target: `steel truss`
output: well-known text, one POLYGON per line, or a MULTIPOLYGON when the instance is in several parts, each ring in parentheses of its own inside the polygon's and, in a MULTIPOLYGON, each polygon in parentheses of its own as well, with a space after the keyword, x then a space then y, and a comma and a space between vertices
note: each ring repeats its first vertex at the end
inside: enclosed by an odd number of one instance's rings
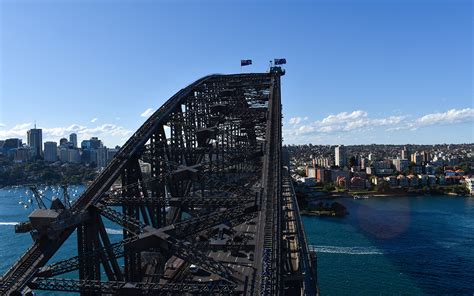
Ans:
POLYGON ((82 295, 118 294, 123 295, 223 295, 242 294, 283 295, 285 283, 281 275, 287 249, 281 245, 283 218, 281 211, 281 121, 280 82, 281 69, 277 68, 267 73, 207 76, 180 90, 160 108, 132 135, 105 169, 70 207, 61 210, 43 209, 30 217, 34 243, 0 279, 0 295, 14 295, 29 289, 78 292, 82 295), (51 258, 75 231, 77 235, 77 256, 47 264, 51 258), (113 243, 106 232, 103 217, 123 230, 122 240, 113 243), (56 278, 61 275, 72 278, 56 278))

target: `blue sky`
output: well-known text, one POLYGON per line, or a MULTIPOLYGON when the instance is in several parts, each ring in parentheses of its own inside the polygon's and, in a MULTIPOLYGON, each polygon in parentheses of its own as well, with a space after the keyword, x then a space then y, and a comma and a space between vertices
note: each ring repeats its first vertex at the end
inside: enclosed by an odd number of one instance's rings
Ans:
POLYGON ((0 139, 10 137, 26 137, 26 131, 35 120, 44 131, 44 140, 57 140, 73 131, 79 133, 79 141, 92 136, 100 136, 108 146, 122 144, 145 119, 148 109, 156 110, 167 99, 184 86, 206 74, 240 72, 239 59, 253 59, 254 65, 243 69, 249 72, 267 71, 269 59, 285 56, 287 75, 283 78, 284 136, 286 143, 337 144, 390 143, 453 143, 474 142, 473 63, 473 1, 404 0, 372 1, 347 0, 321 1, 92 1, 48 1, 0 0, 0 139))

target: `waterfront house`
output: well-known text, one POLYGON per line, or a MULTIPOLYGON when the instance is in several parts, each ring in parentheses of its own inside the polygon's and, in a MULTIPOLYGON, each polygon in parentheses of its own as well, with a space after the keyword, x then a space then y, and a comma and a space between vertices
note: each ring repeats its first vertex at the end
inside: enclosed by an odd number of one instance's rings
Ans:
POLYGON ((472 178, 466 178, 465 180, 465 184, 467 188, 467 189, 471 196, 474 196, 474 177, 470 177, 472 178))
POLYGON ((352 177, 350 181, 350 185, 351 189, 363 189, 365 188, 365 184, 364 179, 363 179, 360 177, 352 177))

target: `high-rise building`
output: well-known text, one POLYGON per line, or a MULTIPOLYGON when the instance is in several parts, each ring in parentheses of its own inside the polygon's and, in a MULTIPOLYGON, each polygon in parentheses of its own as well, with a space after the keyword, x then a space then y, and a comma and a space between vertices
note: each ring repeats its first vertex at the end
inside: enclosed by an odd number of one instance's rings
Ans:
POLYGON ((91 137, 91 139, 87 140, 83 140, 81 143, 81 148, 84 149, 97 149, 103 146, 102 141, 100 140, 96 137, 91 137))
POLYGON ((344 167, 347 163, 347 159, 346 150, 344 146, 342 145, 338 145, 340 146, 335 147, 335 165, 340 167, 344 167))
POLYGON ((402 159, 396 158, 398 159, 393 159, 393 164, 398 172, 404 172, 409 169, 410 161, 407 159, 402 159))
POLYGON ((362 157, 360 161, 360 165, 361 169, 365 170, 366 166, 367 168, 369 164, 369 160, 367 158, 363 157, 362 157))
POLYGON ((119 149, 119 147, 114 148, 116 149, 108 149, 107 152, 107 162, 110 162, 114 157, 117 153, 119 149))
POLYGON ((429 152, 427 151, 422 151, 421 153, 422 161, 425 163, 429 163, 431 160, 431 156, 429 152))
POLYGON ((102 141, 97 138, 99 137, 91 137, 90 142, 90 147, 93 149, 97 149, 101 147, 103 147, 102 141))
POLYGON ((73 163, 80 163, 81 161, 81 156, 79 150, 80 149, 70 148, 66 151, 68 151, 68 162, 73 163))
POLYGON ((101 168, 106 167, 108 163, 107 154, 107 147, 101 147, 97 149, 97 167, 101 168))
POLYGON ((332 163, 332 160, 328 157, 318 157, 312 160, 313 167, 330 167, 332 163))
POLYGON ((5 151, 6 153, 8 150, 15 149, 16 149, 22 146, 22 140, 17 138, 9 138, 4 141, 3 148, 5 151))
POLYGON ((45 142, 44 145, 44 160, 50 162, 54 162, 58 160, 57 142, 45 142))
POLYGON ((60 146, 59 151, 59 158, 61 162, 74 163, 80 163, 81 161, 81 157, 79 149, 65 146, 60 146))
POLYGON ((61 162, 69 162, 68 150, 70 149, 66 148, 68 147, 60 146, 59 151, 59 158, 61 162))
POLYGON ((420 152, 419 154, 417 151, 411 155, 411 161, 415 163, 417 165, 421 165, 421 164, 423 161, 423 157, 420 152))
MULTIPOLYGON (((96 137, 92 137, 88 140, 83 140, 81 143, 82 152, 81 159, 82 162, 88 164, 93 164, 98 165, 98 149, 103 147, 102 141, 100 140, 96 137)), ((103 164, 107 162, 107 152, 104 153, 101 160, 103 164)))
POLYGON ((16 149, 15 148, 14 161, 16 162, 20 162, 18 163, 30 161, 32 153, 31 148, 27 146, 23 146, 16 149))
POLYGON ((67 146, 68 142, 69 141, 65 138, 61 138, 59 143, 61 147, 62 146, 67 146))
POLYGON ((77 143, 78 145, 77 138, 77 134, 73 133, 71 133, 69 137, 69 141, 71 144, 73 148, 77 148, 77 143))
POLYGON ((81 156, 81 162, 85 163, 86 164, 93 164, 97 165, 97 150, 95 149, 89 149, 91 148, 85 149, 83 148, 81 156))
POLYGON ((86 149, 90 149, 91 147, 90 140, 83 140, 81 143, 81 149, 86 150, 86 149))
POLYGON ((37 129, 35 124, 35 128, 31 129, 27 131, 27 142, 31 149, 31 151, 33 158, 40 158, 42 155, 43 150, 42 133, 42 129, 37 129))
POLYGON ((410 153, 406 146, 402 149, 401 154, 401 159, 408 160, 410 160, 410 153))

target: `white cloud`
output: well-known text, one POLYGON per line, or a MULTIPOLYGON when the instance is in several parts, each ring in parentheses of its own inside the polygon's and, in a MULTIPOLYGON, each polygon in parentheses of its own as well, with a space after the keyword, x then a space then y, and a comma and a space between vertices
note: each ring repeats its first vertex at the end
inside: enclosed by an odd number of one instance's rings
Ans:
POLYGON ((303 125, 298 128, 298 130, 299 132, 304 134, 305 133, 309 133, 314 131, 314 127, 312 126, 307 125, 303 125))
POLYGON ((98 118, 94 118, 89 122, 94 123, 98 120, 98 118))
POLYGON ((43 129, 43 133, 44 137, 56 138, 65 137, 74 132, 82 138, 88 138, 94 136, 106 136, 104 135, 113 136, 118 136, 123 137, 128 135, 133 132, 121 126, 113 124, 103 124, 98 126, 92 127, 88 127, 74 124, 67 127, 45 128, 43 129))
POLYGON ((147 109, 139 116, 144 117, 148 117, 153 114, 154 110, 155 109, 149 108, 147 109))
POLYGON ((6 124, 0 123, 0 127, 4 127, 5 125, 6 124))
POLYGON ((441 112, 428 114, 422 116, 411 121, 408 121, 398 126, 387 129, 387 131, 409 130, 414 131, 420 128, 429 126, 438 125, 444 125, 461 123, 472 122, 474 121, 474 108, 465 108, 463 109, 452 109, 445 112, 441 112))
POLYGON ((407 116, 389 116, 391 117, 380 119, 376 119, 372 120, 372 123, 375 125, 387 125, 398 124, 404 120, 407 116))
POLYGON ((27 130, 31 128, 31 123, 21 123, 23 124, 18 124, 13 127, 9 129, 1 129, 0 132, 0 137, 1 139, 18 137, 22 138, 26 137, 27 130))
POLYGON ((419 118, 415 121, 415 125, 420 126, 426 126, 438 124, 446 124, 466 122, 473 121, 474 119, 474 108, 466 108, 464 109, 452 109, 442 113, 434 113, 425 115, 419 118))
POLYGON ((323 119, 320 123, 322 125, 330 125, 343 123, 353 121, 358 119, 367 117, 368 113, 364 111, 358 110, 357 110, 350 113, 346 112, 343 112, 333 115, 332 114, 323 119))
MULTIPOLYGON (((104 137, 112 139, 120 137, 120 139, 127 138, 133 132, 121 126, 113 124, 104 124, 93 127, 89 127, 76 124, 73 124, 65 127, 42 128, 43 132, 43 140, 46 141, 50 140, 58 142, 60 138, 65 137, 67 138, 71 133, 76 133, 81 139, 87 139, 93 136, 104 137)), ((0 139, 16 137, 24 139, 26 138, 27 130, 31 128, 31 123, 22 123, 24 124, 19 124, 10 129, 0 129, 0 139)))
POLYGON ((47 136, 54 137, 63 137, 67 136, 71 133, 76 133, 78 134, 85 130, 87 130, 87 128, 88 127, 75 124, 71 124, 73 125, 66 127, 43 128, 43 137, 49 137, 47 136))
POLYGON ((300 123, 301 121, 301 117, 294 117, 289 120, 289 124, 294 125, 296 125, 300 123))
POLYGON ((289 124, 293 125, 297 125, 304 121, 307 121, 308 119, 308 117, 292 117, 291 119, 290 117, 289 124))
POLYGON ((377 128, 384 127, 386 132, 404 130, 416 130, 419 128, 428 126, 453 124, 470 122, 474 122, 474 108, 465 108, 463 109, 452 109, 445 112, 441 112, 428 114, 415 118, 409 115, 396 115, 380 118, 372 118, 367 111, 360 110, 331 114, 324 118, 307 124, 301 124, 303 120, 298 117, 291 118, 288 126, 284 127, 283 133, 285 140, 291 143, 313 142, 313 140, 328 141, 333 141, 334 137, 345 136, 353 137, 355 135, 359 137, 364 133, 363 135, 369 137, 369 131, 377 128), (353 134, 353 132, 358 132, 358 134, 353 134))
POLYGON ((406 117, 402 116, 392 116, 385 118, 369 118, 367 111, 357 110, 352 112, 343 112, 336 114, 332 114, 323 119, 319 121, 314 122, 313 125, 318 132, 326 133, 343 132, 347 132, 356 130, 371 129, 377 126, 383 126, 397 124, 402 121, 406 117))
POLYGON ((300 120, 301 121, 300 117, 292 117, 294 118, 290 118, 289 123, 289 124, 294 125, 299 124, 300 120))
POLYGON ((291 128, 286 128, 285 131, 287 137, 300 137, 306 135, 331 134, 344 132, 359 131, 363 130, 366 131, 370 130, 378 126, 385 126, 398 124, 404 120, 407 116, 392 116, 385 118, 370 118, 368 112, 360 110, 349 112, 343 112, 335 114, 331 114, 324 118, 305 125, 297 126, 303 119, 300 117, 291 118, 289 122, 291 128))
POLYGON ((88 128, 84 130, 79 131, 79 133, 86 134, 86 133, 93 134, 101 135, 102 134, 106 134, 114 136, 126 136, 132 133, 132 131, 126 129, 120 126, 118 126, 114 124, 103 124, 103 125, 95 127, 96 128, 88 128))

